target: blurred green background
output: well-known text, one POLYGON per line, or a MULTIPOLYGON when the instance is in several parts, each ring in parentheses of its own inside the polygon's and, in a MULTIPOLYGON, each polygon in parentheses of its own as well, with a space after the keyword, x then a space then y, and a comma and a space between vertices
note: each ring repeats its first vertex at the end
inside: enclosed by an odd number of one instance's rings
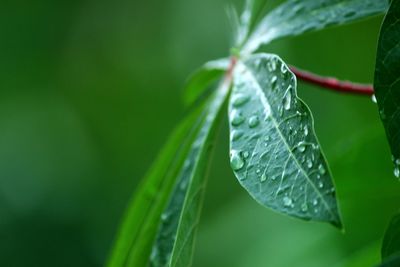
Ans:
MULTIPOLYGON (((229 2, 241 7, 241 1, 215 0, 136 0, 36 1, 1 1, 0 10, 0 266, 103 266, 120 220, 130 195, 161 147, 170 131, 185 113, 181 100, 182 87, 188 74, 207 60, 226 56, 230 46, 231 30, 224 10, 229 2)), ((299 221, 273 212, 260 206, 241 188, 229 168, 227 123, 224 121, 212 167, 194 259, 194 267, 337 266, 370 266, 379 261, 379 248, 383 233, 391 216, 400 206, 400 185, 393 176, 389 150, 375 104, 367 97, 341 95, 300 83, 299 94, 311 106, 315 119, 316 130, 332 169, 346 231, 342 233, 330 225, 299 221)), ((377 38, 382 16, 362 22, 276 42, 263 50, 279 54, 288 63, 326 75, 362 82, 372 82, 377 38)), ((280 1, 271 1, 271 8, 280 1)))

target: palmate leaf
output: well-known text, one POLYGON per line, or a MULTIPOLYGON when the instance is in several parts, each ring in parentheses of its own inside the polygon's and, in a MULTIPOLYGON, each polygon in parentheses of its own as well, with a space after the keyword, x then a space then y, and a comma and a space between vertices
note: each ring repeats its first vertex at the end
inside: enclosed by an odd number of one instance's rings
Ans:
POLYGON ((386 133, 391 149, 395 166, 394 173, 396 177, 400 177, 400 88, 400 23, 399 19, 400 9, 400 0, 393 0, 382 25, 378 45, 374 84, 375 94, 381 119, 385 127, 386 133))
POLYGON ((223 58, 221 59, 214 60, 206 63, 193 73, 188 79, 184 88, 183 97, 184 103, 187 105, 191 105, 208 89, 211 84, 221 77, 228 67, 229 63, 229 58, 223 58))
POLYGON ((234 84, 229 105, 230 135, 230 156, 232 169, 242 186, 260 203, 277 211, 308 220, 328 221, 337 226, 341 226, 340 218, 338 212, 334 188, 329 170, 315 135, 312 116, 307 106, 297 97, 296 86, 296 77, 279 57, 269 54, 256 54, 237 64, 234 74, 234 84))
POLYGON ((167 207, 162 216, 162 221, 153 249, 151 257, 151 266, 156 267, 166 266, 175 267, 185 267, 190 266, 191 262, 196 230, 198 225, 204 190, 206 181, 207 165, 210 159, 211 151, 216 134, 216 129, 221 118, 224 103, 226 102, 229 90, 229 84, 224 84, 215 93, 206 109, 205 119, 201 124, 201 128, 195 139, 179 176, 179 181, 176 185, 174 191, 167 207))
POLYGON ((396 214, 391 220, 390 224, 386 231, 383 242, 381 252, 382 258, 382 262, 381 267, 385 266, 386 267, 396 267, 400 266, 400 214, 396 214))
POLYGON ((268 44, 272 41, 283 37, 299 35, 303 33, 323 29, 331 26, 343 24, 351 22, 385 12, 388 6, 388 0, 289 0, 279 6, 268 14, 258 25, 252 33, 243 48, 243 54, 249 54, 256 50, 262 45, 268 44))
POLYGON ((121 225, 110 257, 107 266, 111 267, 132 266, 145 266, 148 261, 152 245, 156 236, 161 215, 167 203, 177 178, 178 172, 182 167, 191 145, 199 129, 203 117, 200 115, 201 105, 190 114, 183 121, 174 131, 167 143, 161 151, 157 159, 139 186, 129 204, 121 225))

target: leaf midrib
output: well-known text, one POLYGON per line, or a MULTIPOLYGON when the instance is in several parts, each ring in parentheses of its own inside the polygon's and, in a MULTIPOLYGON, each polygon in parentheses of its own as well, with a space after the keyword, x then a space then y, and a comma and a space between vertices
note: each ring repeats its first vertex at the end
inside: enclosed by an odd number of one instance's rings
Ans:
MULTIPOLYGON (((271 115, 275 113, 273 111, 271 108, 270 112, 271 112, 270 118, 271 116, 271 121, 273 122, 276 129, 283 141, 286 147, 289 152, 289 154, 294 160, 296 164, 305 177, 308 182, 317 193, 328 212, 329 212, 334 220, 336 220, 336 217, 326 201, 314 184, 309 178, 307 174, 301 166, 297 159, 291 152, 290 146, 288 144, 281 131, 275 118, 275 117, 271 115)), ((268 100, 265 96, 258 81, 254 76, 252 71, 243 63, 242 62, 238 62, 238 64, 243 65, 250 75, 253 81, 257 85, 256 87, 256 91, 258 95, 260 95, 261 102, 265 105, 265 102, 270 108, 271 106, 268 100)), ((295 82, 296 84, 296 80, 295 78, 295 82)))

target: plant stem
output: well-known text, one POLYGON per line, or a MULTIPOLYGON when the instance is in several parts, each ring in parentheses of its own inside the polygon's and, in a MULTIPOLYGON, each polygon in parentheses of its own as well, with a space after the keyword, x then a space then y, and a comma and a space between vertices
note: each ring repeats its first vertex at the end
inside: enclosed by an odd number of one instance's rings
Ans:
POLYGON ((368 84, 361 84, 353 83, 349 81, 341 81, 335 78, 330 77, 326 77, 320 76, 310 72, 301 70, 293 66, 290 66, 291 71, 295 74, 298 79, 321 87, 330 89, 338 92, 347 93, 351 93, 365 95, 373 95, 374 91, 373 86, 368 84))

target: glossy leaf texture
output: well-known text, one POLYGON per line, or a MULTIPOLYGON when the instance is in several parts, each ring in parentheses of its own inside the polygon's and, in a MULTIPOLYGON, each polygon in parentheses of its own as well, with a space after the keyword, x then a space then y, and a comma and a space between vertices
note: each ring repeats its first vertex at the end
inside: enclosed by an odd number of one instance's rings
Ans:
POLYGON ((387 0, 289 0, 282 4, 265 16, 258 25, 250 36, 243 49, 243 54, 249 54, 256 50, 261 46, 269 43, 274 40, 288 36, 295 36, 307 32, 319 30, 332 26, 351 22, 385 12, 388 6, 387 0))
POLYGON ((199 222, 200 213, 206 181, 207 171, 207 166, 210 159, 212 147, 215 140, 218 125, 223 113, 222 111, 227 99, 229 88, 229 84, 223 84, 214 95, 212 100, 208 106, 206 111, 207 113, 190 151, 179 175, 179 181, 176 185, 174 191, 167 207, 162 216, 162 222, 153 249, 151 257, 151 267, 158 267, 165 266, 174 267, 186 267, 191 265, 192 256, 196 230, 199 222))
POLYGON ((174 131, 151 168, 138 187, 129 204, 118 233, 107 266, 111 267, 132 266, 145 266, 148 262, 152 246, 156 236, 161 215, 166 206, 171 193, 174 186, 177 181, 177 176, 179 171, 182 167, 191 145, 199 129, 202 118, 200 111, 202 107, 200 106, 190 114, 183 121, 174 131))
POLYGON ((328 167, 315 134, 311 112, 301 99, 297 98, 296 77, 278 56, 270 54, 255 54, 237 65, 234 72, 234 84, 229 104, 230 136, 230 154, 231 166, 241 185, 260 203, 277 211, 296 217, 309 220, 327 221, 339 227, 341 226, 335 195, 335 190, 328 167))
POLYGON ((194 103, 198 99, 209 89, 211 84, 219 79, 227 69, 229 65, 229 58, 223 58, 221 59, 214 60, 206 63, 192 74, 187 81, 184 88, 183 99, 185 104, 190 105, 194 103))
POLYGON ((382 262, 383 262, 380 266, 392 267, 396 267, 400 266, 400 214, 396 214, 392 219, 386 231, 383 241, 381 252, 382 258, 382 262))
POLYGON ((400 9, 400 0, 393 0, 382 25, 378 45, 375 73, 374 86, 380 117, 384 125, 393 156, 392 158, 395 166, 394 173, 396 177, 400 177, 400 90, 400 23, 399 19, 400 9))

